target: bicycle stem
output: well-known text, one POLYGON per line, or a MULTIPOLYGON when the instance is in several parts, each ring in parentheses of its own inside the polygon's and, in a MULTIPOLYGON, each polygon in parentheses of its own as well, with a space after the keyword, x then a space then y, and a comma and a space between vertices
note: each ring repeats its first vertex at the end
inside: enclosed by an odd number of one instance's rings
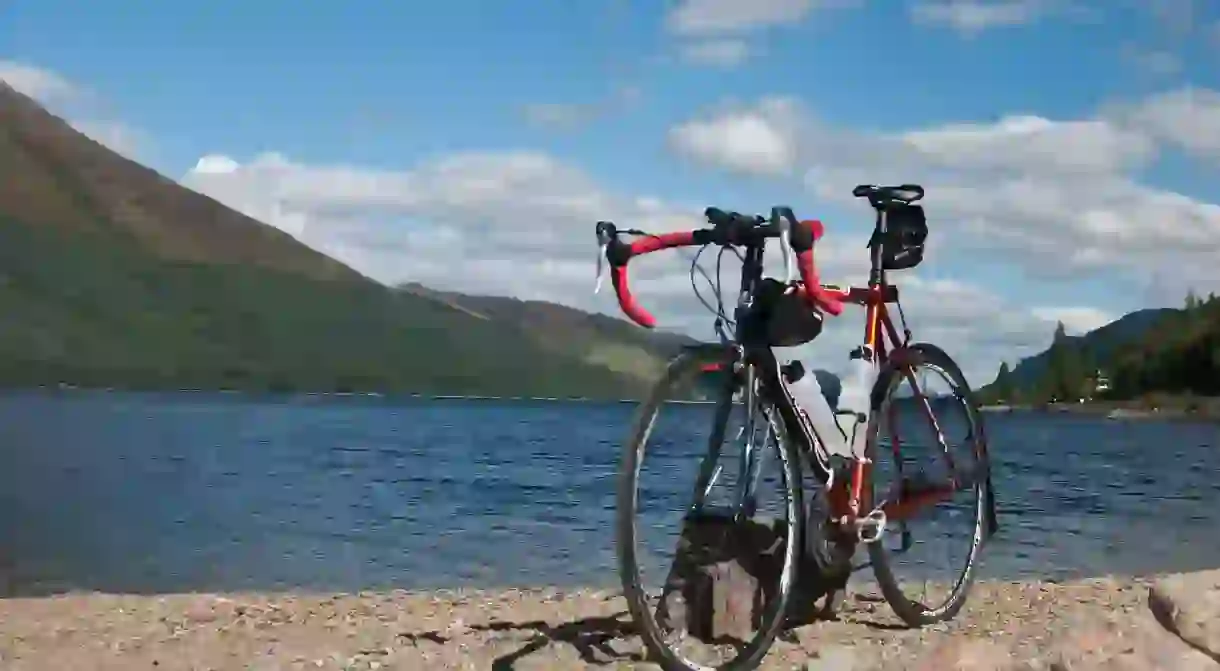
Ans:
POLYGON ((784 284, 791 284, 793 277, 793 271, 791 261, 792 252, 791 245, 791 232, 792 222, 787 216, 777 210, 780 208, 774 208, 772 218, 776 220, 780 230, 779 240, 783 261, 785 277, 784 284))

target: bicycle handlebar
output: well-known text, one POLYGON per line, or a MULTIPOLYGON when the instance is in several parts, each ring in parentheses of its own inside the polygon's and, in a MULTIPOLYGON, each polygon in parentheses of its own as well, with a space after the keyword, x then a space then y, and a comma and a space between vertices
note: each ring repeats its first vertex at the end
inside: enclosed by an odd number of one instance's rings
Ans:
MULTIPOLYGON (((796 253, 798 273, 802 284, 801 293, 811 308, 834 315, 841 314, 843 302, 822 288, 816 270, 813 252, 814 243, 824 234, 824 226, 817 219, 797 222, 791 208, 773 207, 770 223, 759 216, 747 216, 708 207, 704 214, 713 227, 645 236, 628 243, 618 239, 618 230, 612 222, 597 222, 596 231, 600 247, 598 275, 600 281, 602 257, 609 263, 611 278, 621 310, 634 322, 646 328, 655 328, 656 319, 640 305, 630 290, 627 267, 631 258, 665 249, 712 244, 724 246, 739 246, 754 245, 771 238, 790 239, 791 250, 796 253)), ((789 245, 783 244, 785 255, 789 245)))

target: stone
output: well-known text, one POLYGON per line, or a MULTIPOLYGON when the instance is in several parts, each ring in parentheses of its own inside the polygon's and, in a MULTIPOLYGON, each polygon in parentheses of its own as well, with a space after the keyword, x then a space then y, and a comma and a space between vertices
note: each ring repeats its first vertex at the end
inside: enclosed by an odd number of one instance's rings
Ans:
MULTIPOLYGON (((687 518, 656 614, 660 623, 671 630, 683 629, 704 642, 731 640, 748 641, 761 624, 766 608, 773 598, 783 564, 785 526, 783 521, 755 518, 734 522, 728 513, 706 512, 687 518)), ((796 580, 785 625, 790 628, 810 623, 833 612, 840 602, 846 578, 829 579, 821 574, 818 565, 802 551, 798 558, 796 580), (824 607, 818 609, 817 601, 826 596, 824 607)))
POLYGON ((658 622, 671 629, 684 628, 695 637, 708 642, 732 639, 747 641, 752 637, 773 594, 782 567, 784 539, 778 532, 780 526, 763 519, 747 519, 735 523, 728 513, 707 512, 687 517, 673 563, 668 574, 658 612, 658 622))
POLYGON ((1161 625, 1190 645, 1220 662, 1220 569, 1193 573, 1169 575, 1155 581, 1149 590, 1148 605, 1153 615, 1161 625))
POLYGON ((1205 655, 1163 629, 1148 612, 1104 622, 1064 622, 1064 632, 1057 636, 1042 660, 1048 669, 1060 671, 1217 671, 1220 666, 1205 655))

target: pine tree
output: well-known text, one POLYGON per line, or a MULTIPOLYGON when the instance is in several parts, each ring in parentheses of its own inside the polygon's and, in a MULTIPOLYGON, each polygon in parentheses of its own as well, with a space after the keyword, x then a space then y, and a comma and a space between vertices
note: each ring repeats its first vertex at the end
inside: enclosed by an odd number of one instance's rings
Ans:
POLYGON ((1193 311, 1200 307, 1200 301, 1192 289, 1189 289, 1185 301, 1185 309, 1188 311, 1193 311))
POLYGON ((1073 401, 1081 397, 1081 393, 1086 375, 1091 371, 1086 372, 1081 347, 1067 338, 1065 325, 1060 321, 1056 327, 1050 351, 1048 371, 1043 386, 1043 394, 1059 401, 1073 401))

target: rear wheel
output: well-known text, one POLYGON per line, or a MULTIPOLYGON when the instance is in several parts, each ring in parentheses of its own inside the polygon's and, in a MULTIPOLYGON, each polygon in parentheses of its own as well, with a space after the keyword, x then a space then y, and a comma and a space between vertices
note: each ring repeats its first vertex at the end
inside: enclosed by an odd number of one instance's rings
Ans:
POLYGON ((870 484, 873 506, 898 499, 918 483, 946 483, 952 474, 964 484, 948 499, 922 509, 911 519, 890 522, 882 539, 868 545, 871 564, 881 592, 897 616, 909 626, 917 627, 954 618, 966 602, 979 556, 989 525, 990 485, 988 456, 982 417, 960 368, 945 352, 930 344, 916 344, 907 348, 897 364, 886 364, 876 383, 868 446, 872 462, 870 484), (930 558, 919 559, 923 550, 932 553, 930 558))
MULTIPOLYGON (((618 491, 617 541, 621 581, 631 614, 650 653, 667 671, 723 670, 742 671, 758 667, 784 623, 793 585, 800 542, 801 478, 797 451, 785 434, 782 422, 768 400, 748 392, 745 371, 736 371, 730 350, 710 348, 689 350, 675 358, 638 411, 622 457, 618 491), (714 511, 731 521, 770 514, 768 525, 780 546, 771 553, 778 570, 773 584, 758 586, 763 603, 750 640, 709 643, 710 650, 698 649, 698 641, 682 640, 689 630, 680 618, 672 618, 669 585, 677 544, 654 540, 657 528, 667 521, 681 527, 684 539, 691 520, 707 519, 714 511), (701 406, 667 402, 690 388, 711 364, 720 366, 711 386, 712 403, 701 406), (659 463, 663 476, 659 485, 648 486, 641 483, 646 455, 654 470, 659 463), (678 480, 673 472, 687 464, 697 467, 693 478, 678 480), (778 500, 769 505, 762 497, 769 488, 778 500), (753 456, 734 465, 735 451, 753 456), (700 410, 710 411, 711 417, 697 415, 700 410), (662 569, 649 576, 649 568, 662 569), (716 499, 728 501, 720 507, 716 499)), ((725 543, 733 540, 732 534, 725 534, 725 543)))

